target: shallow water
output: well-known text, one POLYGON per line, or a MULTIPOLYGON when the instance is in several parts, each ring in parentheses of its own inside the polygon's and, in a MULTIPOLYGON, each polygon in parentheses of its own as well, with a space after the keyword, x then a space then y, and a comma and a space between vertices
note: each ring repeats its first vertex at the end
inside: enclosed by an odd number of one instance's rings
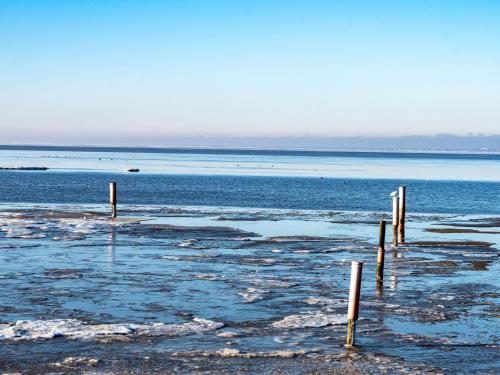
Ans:
POLYGON ((408 190, 407 201, 408 211, 412 213, 500 215, 500 154, 444 154, 333 152, 234 150, 170 150, 124 149, 119 152, 111 149, 100 152, 87 148, 62 150, 44 149, 3 149, 0 145, 0 167, 17 166, 50 167, 48 171, 18 171, 0 170, 0 203, 102 204, 108 201, 108 182, 117 181, 118 203, 138 205, 161 205, 253 208, 340 211, 391 212, 390 192, 405 184, 408 190), (126 168, 140 168, 140 173, 122 172, 126 168))
POLYGON ((456 181, 437 181, 339 178, 238 176, 224 175, 219 176, 148 174, 115 174, 104 172, 4 171, 0 171, 0 202, 29 203, 102 204, 109 200, 109 181, 117 181, 118 204, 159 205, 268 208, 281 209, 342 211, 391 212, 391 201, 389 194, 403 184, 407 186, 407 200, 408 212, 427 213, 500 215, 500 182, 456 181))
POLYGON ((202 207, 121 206, 118 220, 107 219, 107 207, 98 205, 38 205, 27 209, 3 205, 0 220, 0 321, 0 369, 7 371, 109 371, 113 372, 165 370, 180 372, 217 371, 240 372, 251 365, 252 371, 298 373, 309 371, 393 373, 442 371, 450 373, 494 372, 500 365, 498 346, 498 271, 498 233, 432 233, 427 228, 470 228, 498 230, 498 218, 489 216, 409 214, 406 245, 393 248, 387 244, 384 284, 378 286, 374 278, 379 220, 385 213, 202 207), (356 349, 348 351, 344 348, 350 260, 364 260, 361 309, 356 349))
POLYGON ((0 165, 49 166, 49 171, 0 171, 0 372, 47 373, 306 373, 494 373, 500 366, 498 345, 500 200, 500 155, 474 155, 247 151, 211 150, 193 151, 109 150, 97 153, 90 150, 0 150, 0 165), (407 185, 407 209, 406 244, 394 248, 389 245, 391 229, 387 230, 384 284, 376 283, 375 270, 379 219, 390 221, 391 201, 389 194, 401 184, 407 185), (356 348, 344 349, 350 261, 364 261, 361 308, 356 348), (108 184, 112 179, 118 183, 118 219, 108 218, 108 184), (123 168, 140 167, 139 174, 122 173, 123 168))

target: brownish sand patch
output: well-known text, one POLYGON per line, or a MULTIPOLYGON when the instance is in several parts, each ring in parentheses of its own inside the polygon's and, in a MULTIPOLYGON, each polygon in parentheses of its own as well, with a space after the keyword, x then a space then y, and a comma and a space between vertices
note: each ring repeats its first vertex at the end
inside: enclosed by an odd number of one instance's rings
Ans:
POLYGON ((409 243, 407 241, 404 245, 418 246, 435 247, 454 247, 458 246, 463 247, 492 247, 493 243, 482 241, 417 241, 409 243))

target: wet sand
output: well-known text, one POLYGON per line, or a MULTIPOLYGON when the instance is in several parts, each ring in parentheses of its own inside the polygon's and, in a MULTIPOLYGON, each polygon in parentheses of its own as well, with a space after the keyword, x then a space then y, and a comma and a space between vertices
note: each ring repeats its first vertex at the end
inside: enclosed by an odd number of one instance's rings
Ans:
POLYGON ((0 216, 0 281, 0 369, 5 372, 42 373, 284 373, 288 374, 387 373, 494 373, 500 365, 498 345, 499 281, 497 234, 485 232, 427 230, 442 226, 493 225, 495 218, 408 215, 407 243, 395 248, 387 246, 384 284, 375 283, 377 226, 372 225, 385 215, 375 213, 163 207, 124 207, 116 220, 107 217, 106 207, 40 206, 28 209, 4 208, 0 216), (350 260, 361 260, 365 262, 357 348, 344 349, 350 260))

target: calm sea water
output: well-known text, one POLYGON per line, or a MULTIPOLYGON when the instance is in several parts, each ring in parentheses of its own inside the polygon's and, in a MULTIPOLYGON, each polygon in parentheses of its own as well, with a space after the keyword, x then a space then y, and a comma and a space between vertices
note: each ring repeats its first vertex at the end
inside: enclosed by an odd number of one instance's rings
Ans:
POLYGON ((406 184, 408 191, 407 203, 409 212, 473 214, 500 214, 500 183, 488 182, 400 180, 384 179, 357 179, 284 177, 176 175, 140 175, 82 172, 12 172, 2 171, 0 175, 0 200, 5 203, 106 203, 108 199, 108 183, 112 180, 118 183, 118 202, 125 204, 139 204, 217 206, 271 208, 373 211, 390 211, 391 205, 389 194, 401 184, 406 184))
POLYGON ((358 153, 287 151, 169 150, 152 152, 142 149, 125 149, 121 152, 107 149, 97 152, 90 149, 64 150, 40 149, 22 150, 0 150, 0 166, 48 166, 49 171, 0 171, 0 203, 107 203, 109 180, 118 182, 119 203, 136 204, 219 206, 331 210, 390 211, 390 193, 403 183, 408 189, 408 210, 412 212, 433 213, 500 214, 500 155, 380 153, 358 153), (122 172, 126 168, 140 168, 141 172, 137 174, 122 172))

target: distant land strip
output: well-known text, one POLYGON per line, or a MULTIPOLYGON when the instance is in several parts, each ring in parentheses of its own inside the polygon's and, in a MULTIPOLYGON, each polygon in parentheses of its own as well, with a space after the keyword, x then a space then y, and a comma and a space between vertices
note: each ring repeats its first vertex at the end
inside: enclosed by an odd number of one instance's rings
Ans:
POLYGON ((118 135, 112 138, 104 135, 98 139, 92 138, 80 137, 77 144, 73 138, 53 140, 39 138, 37 141, 25 139, 20 141, 9 140, 6 145, 0 146, 2 150, 22 149, 28 150, 67 151, 98 151, 109 152, 188 153, 221 153, 225 152, 243 154, 247 152, 251 154, 282 152, 290 152, 290 155, 312 155, 312 151, 322 156, 326 153, 339 152, 425 153, 438 154, 444 153, 457 154, 471 153, 476 154, 489 154, 500 153, 500 135, 466 135, 438 134, 436 135, 424 135, 372 137, 365 136, 333 137, 304 136, 300 137, 264 137, 256 136, 252 137, 210 136, 180 136, 136 137, 132 140, 126 137, 118 135))
POLYGON ((300 149, 271 149, 237 148, 213 148, 191 147, 130 147, 108 146, 63 146, 41 145, 0 145, 0 150, 6 151, 10 150, 17 151, 25 150, 27 151, 66 152, 103 152, 136 153, 179 154, 188 154, 251 155, 265 155, 270 156, 289 155, 291 156, 330 157, 388 158, 392 157, 414 159, 467 159, 500 160, 500 152, 480 152, 469 151, 465 152, 449 151, 397 150, 322 150, 300 149))

